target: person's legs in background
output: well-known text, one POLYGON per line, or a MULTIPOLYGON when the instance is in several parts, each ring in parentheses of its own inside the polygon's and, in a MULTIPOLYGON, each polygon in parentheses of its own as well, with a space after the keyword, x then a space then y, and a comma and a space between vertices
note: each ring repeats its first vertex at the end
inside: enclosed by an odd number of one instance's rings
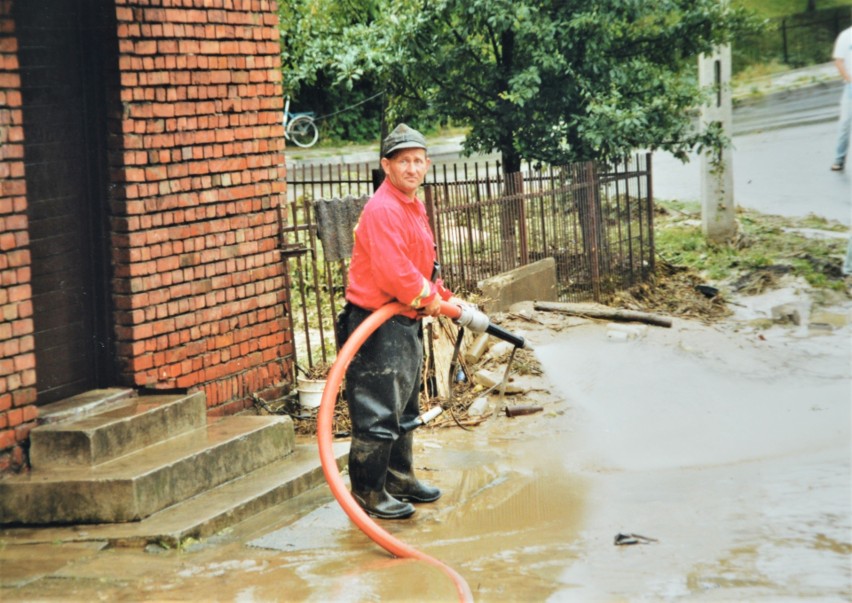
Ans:
POLYGON ((850 128, 852 128, 852 83, 847 83, 844 87, 841 102, 841 107, 837 145, 834 162, 830 168, 834 171, 841 171, 844 169, 845 161, 848 151, 850 136, 850 128))

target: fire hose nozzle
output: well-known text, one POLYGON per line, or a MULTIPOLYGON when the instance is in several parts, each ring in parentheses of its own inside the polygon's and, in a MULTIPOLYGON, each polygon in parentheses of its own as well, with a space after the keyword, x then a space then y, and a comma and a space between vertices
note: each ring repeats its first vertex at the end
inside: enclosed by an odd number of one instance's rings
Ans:
POLYGON ((464 305, 460 305, 461 314, 456 321, 460 326, 467 328, 476 333, 485 333, 490 323, 489 318, 482 312, 471 306, 464 305))
POLYGON ((460 315, 455 320, 461 327, 465 327, 476 333, 487 333, 511 344, 518 348, 531 350, 532 346, 522 337, 514 334, 491 323, 489 318, 482 312, 471 306, 463 305, 459 305, 460 311, 460 315))

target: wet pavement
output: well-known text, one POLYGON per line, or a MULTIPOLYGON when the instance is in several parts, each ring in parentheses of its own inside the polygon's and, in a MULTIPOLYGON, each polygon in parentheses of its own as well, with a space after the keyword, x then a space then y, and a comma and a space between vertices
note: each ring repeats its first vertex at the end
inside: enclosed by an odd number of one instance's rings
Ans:
MULTIPOLYGON (((778 129, 774 129, 735 136, 733 140, 733 160, 734 200, 737 205, 768 214, 792 217, 803 217, 813 214, 850 226, 852 222, 852 179, 849 168, 843 172, 833 172, 829 168, 834 159, 837 120, 778 129)), ((690 201, 698 202, 701 198, 701 160, 694 154, 688 163, 683 163, 666 152, 655 152, 653 156, 653 182, 655 199, 690 201)))
MULTIPOLYGON (((836 327, 805 323, 756 331, 747 322, 779 300, 754 298, 731 321, 711 326, 676 319, 671 329, 650 327, 642 338, 619 342, 608 338, 605 323, 533 311, 536 322, 516 321, 509 328, 527 331, 545 374, 517 377, 529 393, 493 401, 493 416, 476 430, 422 429, 416 439, 416 464, 421 477, 442 487, 445 495, 436 503, 420 506, 411 520, 381 523, 394 536, 451 566, 466 579, 477 601, 760 600, 840 601, 852 598, 852 476, 850 304, 832 309, 836 327), (505 404, 541 404, 542 413, 509 418, 498 411, 505 404), (655 540, 643 544, 615 545, 617 534, 638 534, 655 540)), ((187 543, 179 550, 103 549, 96 543, 22 545, 6 538, 0 548, 0 597, 5 601, 447 601, 456 599, 455 588, 443 573, 421 562, 393 559, 356 528, 322 487, 204 541, 187 543)))

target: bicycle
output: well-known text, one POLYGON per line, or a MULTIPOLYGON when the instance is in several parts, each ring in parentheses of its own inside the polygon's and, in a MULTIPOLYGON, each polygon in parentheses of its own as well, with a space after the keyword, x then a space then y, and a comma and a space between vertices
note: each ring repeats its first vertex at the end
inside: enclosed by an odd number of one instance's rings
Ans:
POLYGON ((297 146, 305 148, 311 147, 317 142, 319 134, 318 129, 314 121, 314 112, 290 113, 289 109, 290 103, 290 97, 288 96, 285 103, 283 123, 284 129, 285 139, 293 141, 297 146))

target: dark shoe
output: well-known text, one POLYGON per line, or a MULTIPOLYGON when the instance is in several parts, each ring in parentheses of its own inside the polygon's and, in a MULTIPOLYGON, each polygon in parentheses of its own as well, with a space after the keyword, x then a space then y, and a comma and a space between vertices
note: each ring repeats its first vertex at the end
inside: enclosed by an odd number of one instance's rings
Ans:
POLYGON ((385 481, 388 468, 388 460, 393 442, 389 440, 369 440, 353 438, 350 446, 349 457, 349 470, 352 493, 356 501, 368 514, 384 519, 402 519, 411 516, 415 511, 414 507, 389 495, 385 488, 385 481))
POLYGON ((353 490, 353 496, 360 506, 370 515, 383 519, 404 519, 410 517, 415 511, 414 506, 407 502, 403 502, 388 494, 385 490, 377 491, 372 491, 357 493, 353 490))
POLYGON ((441 495, 441 490, 419 481, 414 474, 413 467, 413 433, 409 432, 399 437, 393 444, 388 463, 388 470, 385 484, 388 493, 401 500, 425 503, 433 502, 439 499, 441 495))
POLYGON ((433 502, 439 499, 442 493, 439 489, 414 479, 406 480, 404 476, 400 476, 389 470, 386 482, 386 487, 389 494, 402 501, 409 501, 423 503, 433 502))
POLYGON ((830 169, 833 171, 843 171, 844 169, 844 164, 840 163, 836 163, 832 165, 830 169))

